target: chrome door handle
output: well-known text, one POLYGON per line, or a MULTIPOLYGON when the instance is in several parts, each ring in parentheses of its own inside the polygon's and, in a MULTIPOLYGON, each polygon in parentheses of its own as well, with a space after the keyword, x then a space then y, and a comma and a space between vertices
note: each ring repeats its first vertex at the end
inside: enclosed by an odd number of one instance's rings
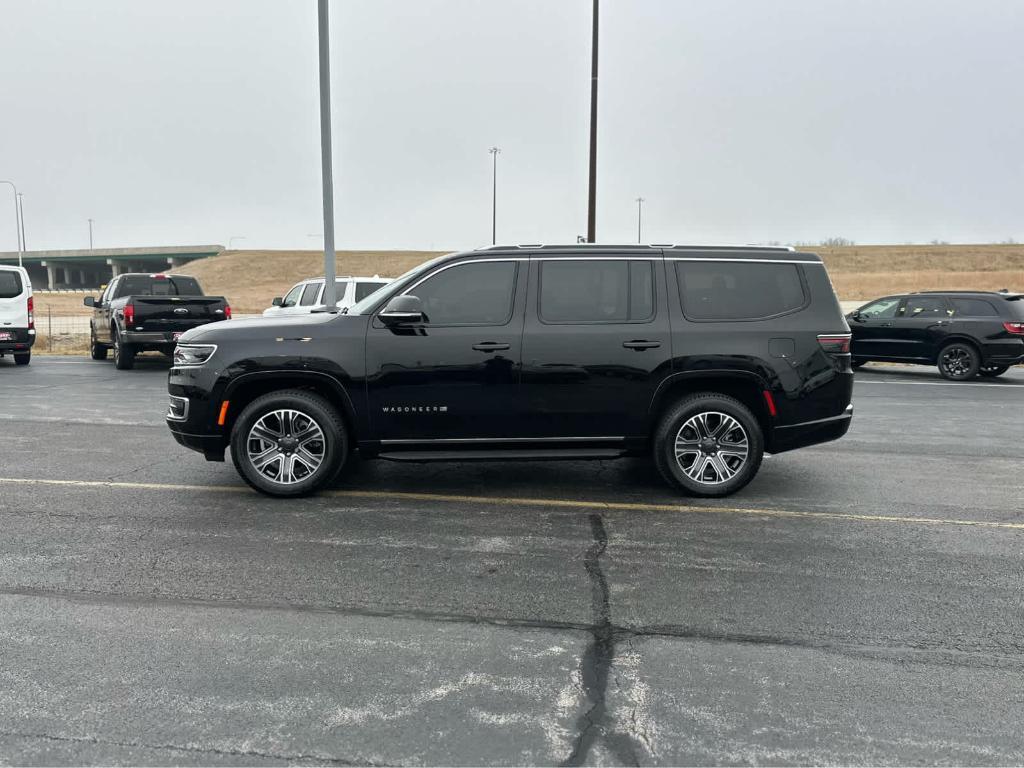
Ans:
POLYGON ((471 346, 475 350, 485 352, 501 351, 510 349, 510 344, 506 343, 490 342, 482 342, 471 346))
POLYGON ((623 342, 623 347, 636 350, 645 350, 651 348, 656 348, 660 347, 661 343, 657 341, 635 340, 623 342))

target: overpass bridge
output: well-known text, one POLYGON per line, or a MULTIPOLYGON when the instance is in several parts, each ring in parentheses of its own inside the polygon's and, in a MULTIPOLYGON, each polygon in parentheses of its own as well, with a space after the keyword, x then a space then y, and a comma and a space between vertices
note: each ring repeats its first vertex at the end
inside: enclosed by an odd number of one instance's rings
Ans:
MULTIPOLYGON (((31 251, 23 252, 22 260, 35 289, 97 288, 123 272, 158 272, 179 267, 189 262, 217 255, 225 249, 223 245, 201 245, 197 246, 170 246, 166 247, 31 251)), ((0 252, 0 264, 18 264, 18 252, 0 252)))

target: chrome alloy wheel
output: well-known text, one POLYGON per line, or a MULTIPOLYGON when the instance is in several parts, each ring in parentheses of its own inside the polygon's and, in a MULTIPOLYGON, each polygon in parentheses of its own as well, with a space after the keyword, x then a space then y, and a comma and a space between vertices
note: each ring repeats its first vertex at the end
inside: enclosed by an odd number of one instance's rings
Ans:
POLYGON ((285 485, 292 485, 308 478, 322 465, 325 457, 326 445, 323 431, 315 421, 303 412, 289 409, 280 409, 267 413, 257 420, 249 431, 246 441, 247 457, 254 470, 273 482, 285 485))
POLYGON ((966 375, 971 369, 971 358, 969 352, 961 346, 960 347, 954 346, 944 351, 940 363, 947 374, 953 377, 961 377, 966 375))
POLYGON ((674 448, 676 460, 681 470, 693 481, 708 485, 717 485, 729 481, 739 473, 747 462, 749 451, 749 440, 746 431, 736 419, 721 412, 710 411, 696 414, 685 422, 676 435, 674 448))

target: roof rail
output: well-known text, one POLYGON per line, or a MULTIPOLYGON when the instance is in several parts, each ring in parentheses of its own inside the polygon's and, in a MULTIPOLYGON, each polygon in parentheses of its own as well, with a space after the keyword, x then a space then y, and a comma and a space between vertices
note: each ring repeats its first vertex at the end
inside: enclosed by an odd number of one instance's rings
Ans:
POLYGON ((747 244, 689 244, 659 243, 637 244, 572 243, 560 245, 554 244, 519 244, 509 245, 495 244, 478 247, 475 251, 522 249, 604 249, 627 248, 635 249, 642 248, 709 250, 759 250, 792 252, 796 249, 791 246, 747 244))

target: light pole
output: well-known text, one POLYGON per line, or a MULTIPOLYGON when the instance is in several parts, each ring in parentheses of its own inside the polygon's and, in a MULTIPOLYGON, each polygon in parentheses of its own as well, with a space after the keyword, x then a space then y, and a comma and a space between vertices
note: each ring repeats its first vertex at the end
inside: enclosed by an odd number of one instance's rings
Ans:
POLYGON ((234 240, 247 239, 245 236, 230 236, 228 243, 228 250, 232 250, 232 244, 234 240))
POLYGON ((25 223, 23 207, 23 193, 18 192, 17 195, 20 219, 21 225, 20 229, 21 241, 21 246, 23 251, 27 251, 27 242, 25 234, 25 223))
POLYGON ((645 199, 641 197, 636 198, 637 206, 637 241, 639 245, 642 241, 641 237, 642 229, 641 227, 642 223, 642 205, 645 199))
POLYGON ((337 312, 336 262, 334 232, 333 176, 330 98, 329 23, 328 10, 328 0, 318 0, 319 91, 320 111, 322 182, 324 230, 324 267, 325 285, 323 299, 326 312, 337 312))
POLYGON ((596 195, 597 173, 597 109, 598 87, 598 35, 599 13, 599 0, 593 0, 592 31, 592 62, 591 85, 590 136, 589 182, 588 197, 588 217, 587 234, 588 242, 592 243, 596 242, 596 195))
POLYGON ((93 251, 93 224, 94 220, 91 218, 88 219, 89 229, 89 249, 93 251))
POLYGON ((19 263, 19 267, 23 267, 23 252, 21 236, 20 221, 20 217, 18 203, 18 194, 17 189, 13 182, 5 180, 0 180, 0 183, 9 185, 12 189, 14 198, 16 218, 16 226, 17 246, 19 263))
POLYGON ((492 245, 496 244, 496 166, 497 156, 501 151, 500 147, 494 146, 488 150, 492 157, 493 161, 492 180, 492 245))

